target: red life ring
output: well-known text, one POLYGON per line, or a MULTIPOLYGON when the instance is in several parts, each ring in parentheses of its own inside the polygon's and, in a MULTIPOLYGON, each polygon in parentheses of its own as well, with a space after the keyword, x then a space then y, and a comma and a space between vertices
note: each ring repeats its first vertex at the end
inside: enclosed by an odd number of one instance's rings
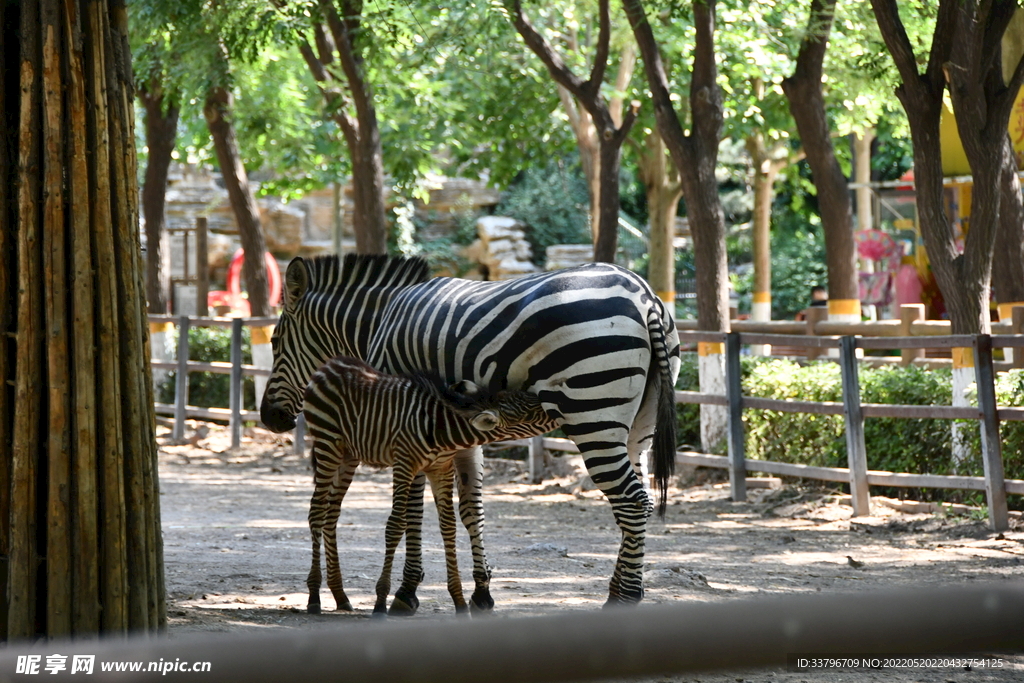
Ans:
MULTIPOLYGON (((270 252, 265 252, 264 256, 267 272, 270 306, 275 307, 280 304, 282 291, 282 277, 276 260, 270 252)), ((241 273, 244 260, 244 253, 243 249, 238 249, 229 266, 227 276, 227 291, 236 296, 241 295, 241 273)))

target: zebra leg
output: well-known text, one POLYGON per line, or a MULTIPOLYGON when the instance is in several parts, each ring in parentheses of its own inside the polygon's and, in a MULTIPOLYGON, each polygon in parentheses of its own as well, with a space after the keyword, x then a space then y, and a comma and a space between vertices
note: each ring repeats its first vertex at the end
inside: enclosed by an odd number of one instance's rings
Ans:
POLYGON ((352 611, 352 604, 344 592, 339 560, 337 542, 337 524, 343 499, 349 488, 358 465, 357 461, 344 460, 336 470, 328 497, 328 502, 323 521, 323 529, 324 543, 327 571, 327 583, 336 603, 336 611, 352 611))
POLYGON ((393 616, 413 616, 418 609, 419 603, 416 592, 424 577, 422 558, 422 526, 426 477, 423 472, 418 472, 414 478, 410 487, 408 504, 406 510, 406 556, 402 584, 396 592, 388 613, 393 616))
POLYGON ((474 614, 492 611, 495 603, 489 589, 491 570, 487 563, 483 541, 484 515, 482 500, 483 456, 480 446, 471 449, 460 451, 454 455, 455 475, 458 487, 460 518, 470 537, 475 588, 470 600, 470 608, 474 614))
POLYGON ((393 472, 393 490, 392 509, 386 524, 385 535, 385 558, 381 574, 376 585, 376 601, 373 611, 373 616, 382 618, 387 616, 387 599, 391 586, 391 574, 395 552, 406 530, 406 516, 411 483, 413 477, 407 464, 397 462, 393 472))
POLYGON ((464 598, 456 551, 456 525, 453 501, 453 468, 450 460, 446 463, 433 465, 427 472, 436 506, 441 534, 444 546, 447 575, 447 587, 455 606, 456 612, 460 614, 469 614, 469 609, 464 598))
POLYGON ((563 424, 563 430, 578 444, 589 473, 596 486, 604 493, 610 502, 615 520, 623 535, 614 572, 609 584, 609 595, 606 606, 637 603, 643 598, 643 565, 646 523, 653 509, 650 499, 627 454, 628 430, 623 427, 624 421, 613 427, 606 421, 592 423, 563 424))
POLYGON ((312 544, 312 554, 311 567, 307 579, 308 594, 307 612, 318 615, 321 611, 321 606, 319 592, 322 581, 320 561, 320 549, 324 520, 329 503, 328 499, 331 491, 338 455, 326 440, 315 437, 311 458, 314 465, 314 491, 311 498, 308 520, 312 544))

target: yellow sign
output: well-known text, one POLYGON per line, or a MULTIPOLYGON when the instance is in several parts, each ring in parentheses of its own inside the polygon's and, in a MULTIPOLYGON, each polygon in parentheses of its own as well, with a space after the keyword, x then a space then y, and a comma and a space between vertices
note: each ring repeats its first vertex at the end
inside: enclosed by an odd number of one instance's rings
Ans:
MULTIPOLYGON (((964 176, 971 175, 971 170, 958 132, 955 118, 947 103, 944 103, 940 121, 940 138, 943 176, 964 176)), ((1018 92, 1009 121, 1008 128, 1017 158, 1018 169, 1024 168, 1024 87, 1018 92)))

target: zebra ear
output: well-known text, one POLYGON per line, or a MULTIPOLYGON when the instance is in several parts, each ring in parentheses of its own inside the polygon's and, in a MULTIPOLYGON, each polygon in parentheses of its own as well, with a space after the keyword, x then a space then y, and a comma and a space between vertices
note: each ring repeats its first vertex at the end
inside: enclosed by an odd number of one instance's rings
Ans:
POLYGON ((470 419, 471 425, 479 431, 489 431, 495 429, 499 423, 499 419, 497 414, 491 410, 487 410, 479 413, 470 419))
POLYGON ((298 299, 304 294, 308 287, 309 279, 308 270, 304 261, 301 257, 296 257, 290 262, 286 271, 286 276, 285 280, 286 288, 286 297, 285 308, 289 310, 293 310, 298 299))

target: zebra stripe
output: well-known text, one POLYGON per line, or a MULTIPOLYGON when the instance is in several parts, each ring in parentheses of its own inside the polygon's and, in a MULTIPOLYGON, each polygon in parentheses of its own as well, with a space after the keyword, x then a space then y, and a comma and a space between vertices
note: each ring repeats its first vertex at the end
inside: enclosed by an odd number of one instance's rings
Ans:
MULTIPOLYGON (((459 613, 469 610, 463 596, 455 549, 456 532, 452 496, 453 453, 491 441, 529 436, 553 428, 556 423, 545 415, 538 398, 525 392, 503 391, 491 395, 475 391, 475 386, 442 390, 436 381, 424 376, 398 376, 382 374, 358 359, 341 357, 329 361, 314 374, 305 393, 304 412, 314 443, 312 455, 315 472, 315 486, 310 506, 309 522, 313 547, 313 561, 307 583, 310 592, 307 611, 320 613, 320 538, 323 533, 327 559, 327 580, 338 605, 352 608, 342 588, 335 536, 340 498, 334 506, 334 499, 347 488, 358 462, 394 468, 393 502, 385 533, 385 562, 376 590, 375 614, 385 614, 395 550, 406 531, 410 505, 422 504, 422 489, 414 496, 416 475, 424 471, 433 489, 445 551, 449 592, 459 613)), ((417 585, 423 570, 407 567, 406 574, 413 573, 417 585)))
MULTIPOLYGON (((609 602, 634 602, 641 599, 645 525, 653 507, 640 478, 642 452, 652 447, 655 479, 663 495, 674 463, 675 430, 673 388, 679 369, 678 340, 671 314, 642 278, 615 265, 595 264, 503 282, 471 282, 443 277, 414 284, 410 276, 419 260, 348 256, 336 281, 324 275, 338 272, 336 259, 293 260, 286 277, 291 295, 278 327, 274 369, 262 406, 264 421, 271 428, 287 429, 296 414, 300 375, 325 360, 304 332, 309 324, 334 331, 336 352, 355 355, 388 372, 426 371, 439 373, 448 383, 468 379, 492 391, 508 388, 526 390, 539 396, 549 417, 563 420, 563 430, 577 443, 594 483, 606 494, 623 535, 618 561, 609 588, 609 602)), ((470 513, 482 516, 478 487, 467 488, 470 513)), ((487 570, 482 554, 474 554, 474 576, 487 570)))

